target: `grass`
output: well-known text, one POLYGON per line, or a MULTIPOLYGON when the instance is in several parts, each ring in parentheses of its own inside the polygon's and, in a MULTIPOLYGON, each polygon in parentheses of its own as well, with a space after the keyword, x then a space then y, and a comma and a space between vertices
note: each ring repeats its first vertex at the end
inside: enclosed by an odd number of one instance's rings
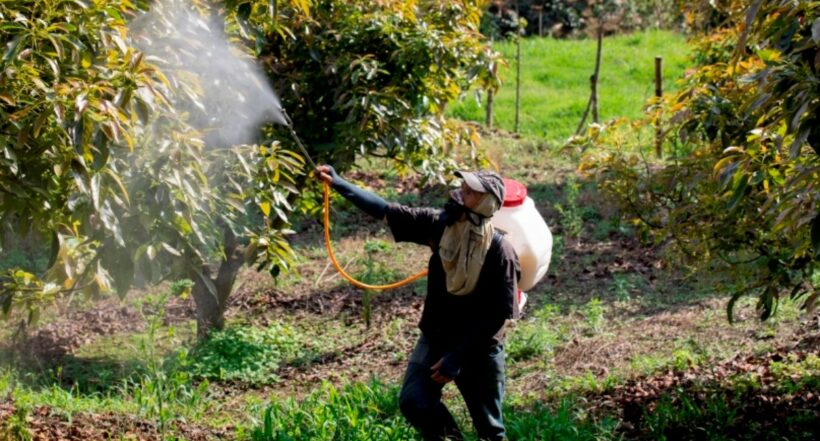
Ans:
MULTIPOLYGON (((594 40, 561 40, 532 38, 521 40, 521 101, 520 134, 561 142, 573 134, 586 107, 589 96, 589 78, 594 68, 596 44, 594 40)), ((681 78, 686 67, 689 51, 683 36, 665 31, 654 30, 604 38, 599 87, 599 113, 602 120, 618 117, 636 118, 641 116, 641 111, 647 99, 654 95, 654 56, 664 56, 664 87, 667 92, 675 90, 675 81, 681 78)), ((495 98, 495 125, 510 132, 514 129, 515 99, 515 43, 504 41, 495 45, 508 64, 499 71, 504 84, 495 98)), ((483 122, 485 118, 484 106, 470 95, 449 108, 449 114, 460 119, 483 122)))
MULTIPOLYGON (((326 383, 321 388, 300 400, 290 400, 272 404, 262 411, 262 415, 248 432, 253 441, 266 441, 296 439, 355 441, 361 440, 386 441, 417 440, 416 434, 405 422, 399 411, 397 387, 374 381, 367 384, 349 384, 340 389, 326 383)), ((509 407, 505 410, 507 417, 508 438, 518 440, 595 440, 612 438, 617 422, 610 417, 596 422, 578 414, 576 404, 570 399, 565 399, 555 407, 539 405, 524 409, 509 407)), ((467 440, 476 440, 475 435, 468 428, 465 435, 467 440)))
POLYGON ((375 441, 402 440, 415 440, 414 431, 405 423, 399 411, 398 400, 398 391, 395 386, 389 386, 376 382, 368 384, 355 384, 349 385, 340 390, 326 383, 318 390, 301 400, 288 400, 284 402, 271 404, 264 410, 261 420, 250 432, 251 439, 255 441, 267 441, 297 439, 352 441, 366 439, 375 441))

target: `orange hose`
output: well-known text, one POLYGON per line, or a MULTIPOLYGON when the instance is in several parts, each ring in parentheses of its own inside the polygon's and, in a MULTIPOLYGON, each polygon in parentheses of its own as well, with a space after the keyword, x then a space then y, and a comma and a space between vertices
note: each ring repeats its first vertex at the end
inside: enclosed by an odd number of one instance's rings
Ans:
POLYGON ((426 276, 429 273, 425 270, 400 281, 391 284, 383 285, 372 285, 361 282, 355 279, 346 272, 337 261, 332 249, 330 236, 329 219, 330 206, 329 201, 329 184, 323 181, 324 205, 324 214, 323 218, 324 228, 324 235, 326 247, 329 257, 334 267, 342 277, 355 286, 363 289, 378 290, 384 290, 396 288, 409 284, 422 277, 426 276))

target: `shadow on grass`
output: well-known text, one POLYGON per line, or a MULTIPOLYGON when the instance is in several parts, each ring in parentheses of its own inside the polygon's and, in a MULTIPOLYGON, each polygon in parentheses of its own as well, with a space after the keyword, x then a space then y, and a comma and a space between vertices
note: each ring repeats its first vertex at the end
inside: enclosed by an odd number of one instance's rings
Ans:
POLYGON ((146 362, 140 358, 120 359, 110 356, 94 356, 84 357, 66 354, 58 358, 45 359, 29 355, 11 357, 9 352, 4 351, 7 355, 0 359, 0 368, 12 368, 18 373, 16 380, 33 390, 46 390, 58 386, 82 396, 114 393, 119 392, 126 382, 132 382, 136 380, 147 372, 146 362))

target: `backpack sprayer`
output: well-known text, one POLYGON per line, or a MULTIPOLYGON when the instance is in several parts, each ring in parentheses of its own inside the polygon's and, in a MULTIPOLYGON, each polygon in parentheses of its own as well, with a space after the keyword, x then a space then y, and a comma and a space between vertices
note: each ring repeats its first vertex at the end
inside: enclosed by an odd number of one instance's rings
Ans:
MULTIPOLYGON (((329 214, 330 212, 329 183, 323 181, 323 218, 324 238, 327 252, 332 264, 341 276, 353 285, 359 288, 374 290, 384 290, 396 288, 409 284, 422 277, 427 276, 427 271, 425 270, 397 282, 384 285, 372 285, 361 282, 350 276, 338 262, 333 251, 330 236, 330 223, 329 214)), ((284 108, 280 107, 279 109, 283 117, 284 122, 289 131, 302 153, 308 163, 314 172, 318 168, 317 164, 313 161, 308 152, 294 128, 292 121, 284 108)))

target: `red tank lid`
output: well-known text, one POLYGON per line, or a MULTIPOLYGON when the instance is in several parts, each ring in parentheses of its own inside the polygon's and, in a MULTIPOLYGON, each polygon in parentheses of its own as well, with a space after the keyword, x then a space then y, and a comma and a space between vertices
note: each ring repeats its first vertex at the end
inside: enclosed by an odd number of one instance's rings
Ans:
POLYGON ((527 196, 527 190, 525 186, 519 182, 514 180, 504 178, 505 190, 505 196, 503 204, 504 207, 515 207, 523 204, 527 196))

